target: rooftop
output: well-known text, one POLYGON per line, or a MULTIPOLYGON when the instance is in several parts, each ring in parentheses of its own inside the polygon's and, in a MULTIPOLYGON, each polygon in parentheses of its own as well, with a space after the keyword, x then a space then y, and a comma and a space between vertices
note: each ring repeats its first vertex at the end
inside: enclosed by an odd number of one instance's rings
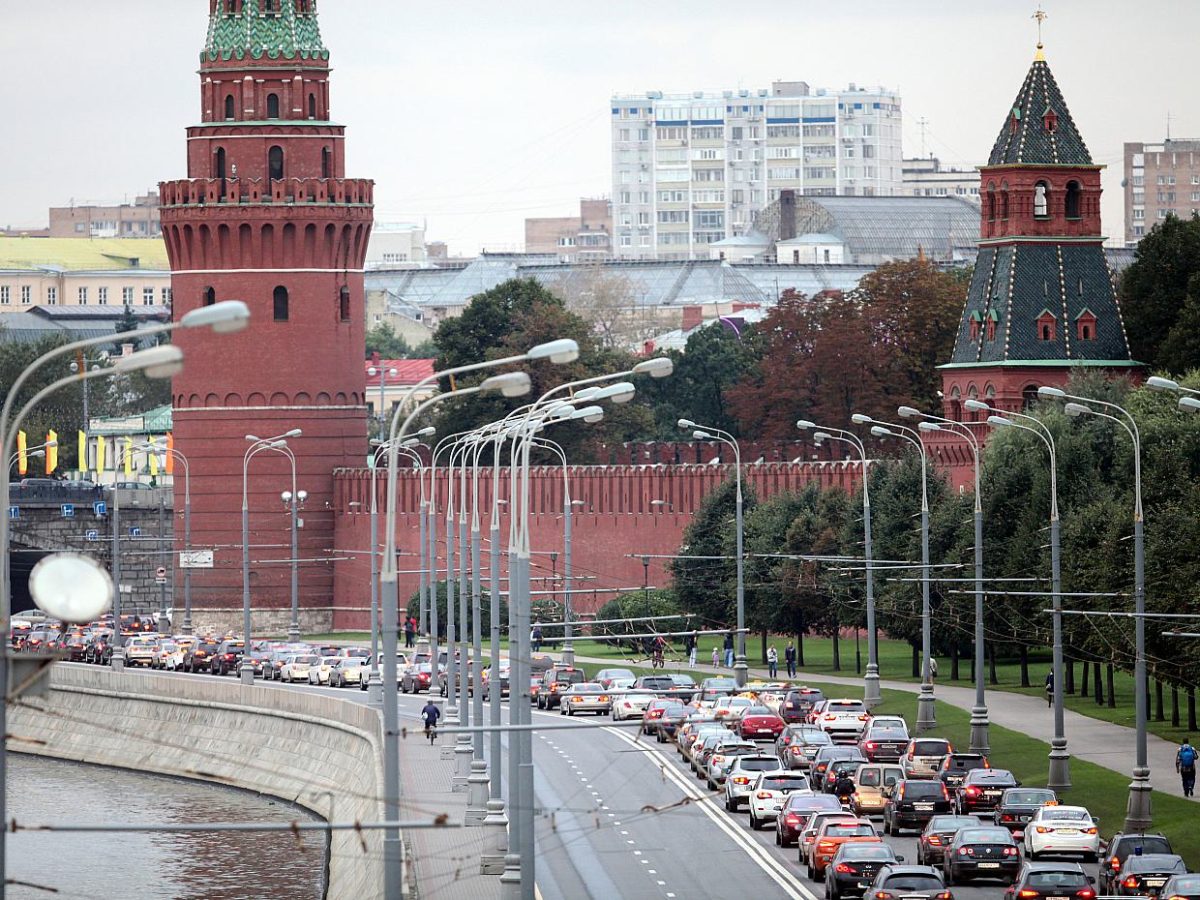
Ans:
POLYGON ((987 165, 1052 165, 1089 166, 1093 164, 1088 150, 1074 123, 1064 98, 1038 44, 1039 49, 997 138, 987 165))
POLYGON ((367 387, 380 387, 381 371, 387 373, 384 387, 391 385, 413 385, 434 374, 434 359, 382 359, 375 361, 369 359, 364 362, 367 387), (370 374, 370 370, 378 365, 375 375, 370 374))
POLYGON ((920 250, 937 261, 957 259, 957 248, 974 245, 979 233, 979 207, 966 199, 954 196, 938 197, 889 196, 884 197, 835 196, 831 197, 797 197, 795 203, 795 230, 798 235, 823 234, 840 238, 847 248, 848 258, 855 263, 877 265, 888 260, 915 258, 920 250))
POLYGON ((169 265, 165 245, 161 239, 0 237, 0 270, 30 270, 43 269, 73 271, 136 271, 169 272, 169 265))

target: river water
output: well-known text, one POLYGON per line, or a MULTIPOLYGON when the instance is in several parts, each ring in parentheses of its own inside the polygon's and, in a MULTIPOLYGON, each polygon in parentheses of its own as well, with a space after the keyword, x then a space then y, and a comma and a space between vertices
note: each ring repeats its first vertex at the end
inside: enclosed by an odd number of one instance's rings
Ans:
MULTIPOLYGON (((322 832, 281 833, 76 833, 22 832, 8 835, 8 878, 58 891, 52 894, 34 887, 9 886, 9 898, 121 898, 125 900, 171 900, 201 897, 213 900, 317 900, 324 894, 326 839, 322 832)), ((284 802, 214 785, 10 753, 8 757, 8 814, 20 824, 178 823, 316 821, 310 814, 284 802)))

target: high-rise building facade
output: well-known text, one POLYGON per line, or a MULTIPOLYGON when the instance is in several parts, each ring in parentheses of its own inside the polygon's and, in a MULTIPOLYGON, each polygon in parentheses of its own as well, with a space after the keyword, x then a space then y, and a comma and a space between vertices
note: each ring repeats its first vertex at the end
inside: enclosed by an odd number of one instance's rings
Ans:
POLYGON ((1125 246, 1135 246, 1149 229, 1172 212, 1181 219, 1200 212, 1200 140, 1188 139, 1169 139, 1157 144, 1130 142, 1124 143, 1125 246))
MULTIPOLYGON (((223 610, 241 606, 242 507, 248 505, 251 601, 259 627, 285 628, 290 607, 288 518, 280 493, 294 488, 308 492, 299 544, 301 621, 305 630, 326 628, 332 620, 333 470, 365 461, 367 445, 364 357, 364 261, 373 220, 373 181, 345 178, 344 127, 330 120, 329 54, 321 42, 315 0, 211 0, 206 46, 200 56, 201 122, 188 128, 188 178, 160 184, 162 230, 173 274, 174 316, 226 299, 247 303, 252 317, 245 331, 218 336, 183 329, 174 336, 187 361, 172 383, 175 447, 189 458, 193 547, 215 548, 215 567, 193 573, 196 623, 233 621, 223 610), (287 444, 295 457, 296 479, 284 454, 265 451, 245 465, 246 435, 273 436, 301 429, 287 444)), ((176 509, 183 508, 183 479, 176 481, 176 509)))
POLYGON ((614 256, 632 259, 707 259, 709 244, 747 233, 754 213, 773 201, 784 188, 809 196, 851 195, 890 196, 902 193, 901 102, 898 94, 883 88, 864 89, 851 84, 845 91, 812 90, 805 82, 775 82, 770 90, 731 90, 715 93, 615 95, 611 101, 614 256))

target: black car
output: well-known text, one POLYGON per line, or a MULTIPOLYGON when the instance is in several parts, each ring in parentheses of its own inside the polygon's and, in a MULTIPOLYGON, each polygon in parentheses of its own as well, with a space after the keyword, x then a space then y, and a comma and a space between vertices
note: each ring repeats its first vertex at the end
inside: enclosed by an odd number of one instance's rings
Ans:
POLYGON ((809 769, 812 760, 821 748, 834 746, 832 738, 816 726, 805 724, 787 725, 776 742, 776 752, 784 766, 790 769, 809 769))
POLYGON ((985 755, 975 753, 951 753, 944 757, 935 777, 952 790, 958 786, 968 772, 978 768, 989 768, 989 763, 985 755))
POLYGON ((1172 898, 1184 898, 1184 900, 1200 900, 1200 874, 1188 874, 1173 876, 1162 889, 1158 896, 1172 898))
POLYGON ((908 865, 892 865, 881 868, 867 890, 867 895, 876 900, 953 900, 953 894, 947 890, 940 872, 928 866, 908 865))
POLYGON ((107 630, 93 632, 88 638, 85 644, 84 657, 84 662, 101 665, 106 665, 110 663, 112 652, 112 632, 107 630))
POLYGON ((886 722, 878 725, 868 725, 858 743, 859 748, 871 762, 898 762, 906 750, 910 740, 907 730, 898 724, 886 722))
POLYGON ((1168 880, 1175 875, 1187 873, 1187 869, 1181 857, 1175 854, 1131 854, 1126 858, 1122 868, 1115 880, 1116 892, 1118 896, 1158 897, 1161 890, 1168 880))
POLYGON ((902 828, 922 829, 934 815, 949 814, 952 810, 951 798, 944 784, 938 781, 904 779, 882 790, 887 798, 884 808, 884 829, 887 834, 898 835, 902 828))
POLYGON ((994 809, 993 822, 1014 831, 1022 830, 1039 808, 1049 803, 1057 803, 1057 796, 1053 790, 1042 788, 1009 788, 1004 791, 994 809))
POLYGON ((739 690, 736 680, 732 678, 719 676, 703 679, 700 685, 700 697, 702 701, 712 702, 722 696, 730 696, 736 694, 739 690))
POLYGON ((71 632, 61 636, 58 642, 58 649, 65 661, 84 661, 87 643, 85 634, 77 632, 71 632))
POLYGON ((1018 846, 1008 829, 996 826, 961 828, 944 852, 942 867, 946 884, 963 883, 976 878, 999 878, 1007 883, 1018 873, 1021 862, 1018 846))
POLYGON ((931 818, 918 838, 916 863, 923 865, 941 866, 945 850, 950 844, 959 830, 965 827, 976 828, 981 822, 974 816, 938 815, 931 818))
POLYGON ((955 802, 958 814, 971 814, 990 813, 995 809, 1006 789, 1021 786, 1009 770, 985 768, 968 771, 955 791, 955 802))
POLYGON ((804 792, 789 794, 776 818, 775 844, 786 847, 795 845, 800 834, 807 826, 812 816, 818 811, 835 811, 843 809, 840 803, 835 797, 804 792))
POLYGON ((1093 878, 1086 875, 1079 864, 1066 862, 1025 862, 1020 867, 1014 882, 1005 890, 1004 900, 1044 900, 1051 897, 1075 900, 1093 900, 1096 895, 1093 878))
POLYGON ((217 642, 209 640, 195 641, 185 652, 182 667, 186 672, 193 673, 210 671, 212 662, 220 646, 217 642))
POLYGON ((799 688, 788 692, 779 706, 779 715, 785 722, 789 724, 806 722, 808 714, 816 703, 825 698, 823 692, 817 689, 807 688, 799 688))
POLYGON ((840 846, 825 870, 825 896, 831 900, 839 900, 845 896, 862 897, 881 868, 903 862, 905 857, 897 856, 889 845, 882 843, 845 843, 840 846))
POLYGON ((1102 894, 1111 894, 1115 892, 1115 881, 1127 857, 1139 851, 1143 854, 1172 854, 1173 850, 1169 840, 1163 834, 1115 833, 1108 842, 1098 874, 1098 891, 1102 894))
POLYGON ((240 640, 227 640, 220 643, 211 659, 209 667, 212 675, 222 676, 238 672, 244 649, 244 642, 240 640))
POLYGON ((810 776, 815 787, 824 788, 826 773, 832 763, 839 760, 854 761, 861 763, 868 762, 856 746, 838 746, 830 745, 821 747, 813 758, 810 767, 810 776))
POLYGON ((691 676, 684 674, 674 674, 670 676, 674 684, 672 696, 677 699, 683 704, 690 704, 695 698, 699 689, 695 681, 691 676))
POLYGON ((674 740, 679 727, 687 720, 691 712, 689 708, 681 704, 675 704, 665 708, 661 716, 654 721, 654 734, 658 743, 666 743, 674 740))

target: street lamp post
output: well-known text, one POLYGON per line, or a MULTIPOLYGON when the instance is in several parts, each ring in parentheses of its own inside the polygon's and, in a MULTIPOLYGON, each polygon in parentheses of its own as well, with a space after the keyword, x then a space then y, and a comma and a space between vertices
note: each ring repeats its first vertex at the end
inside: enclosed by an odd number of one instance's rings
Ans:
POLYGON ((289 642, 298 642, 300 635, 298 612, 298 531, 299 524, 298 508, 302 506, 307 498, 307 491, 301 490, 295 490, 293 485, 293 490, 289 491, 285 490, 281 494, 281 500, 290 511, 291 551, 291 580, 290 585, 291 615, 288 636, 289 642))
POLYGON ((685 429, 695 429, 692 436, 698 440, 716 439, 733 450, 735 458, 736 492, 735 502, 736 556, 736 589, 737 647, 734 671, 736 683, 740 688, 746 685, 748 673, 746 645, 744 591, 743 528, 743 500, 740 447, 737 440, 728 432, 711 426, 699 425, 687 419, 679 419, 678 426, 685 429))
MULTIPOLYGON (((863 442, 852 432, 841 429, 831 428, 814 433, 816 441, 833 440, 849 444, 858 454, 862 469, 866 606, 868 641, 868 662, 864 678, 864 704, 870 709, 881 704, 874 586, 872 534, 868 460, 863 442)), ((803 430, 816 428, 816 424, 806 420, 798 420, 797 427, 803 430)))
POLYGON ((974 531, 974 612, 975 704, 971 711, 970 751, 982 754, 989 752, 989 717, 986 702, 984 669, 985 659, 984 645, 985 633, 984 627, 983 578, 983 523, 980 484, 980 442, 969 427, 959 422, 919 411, 911 407, 901 406, 897 413, 906 418, 923 418, 918 425, 919 430, 927 432, 945 432, 967 441, 972 450, 974 499, 973 519, 974 531))
POLYGON ((386 385, 388 377, 395 378, 398 374, 398 369, 381 367, 371 366, 367 368, 367 376, 372 377, 379 376, 379 408, 378 419, 380 432, 379 437, 380 442, 384 440, 383 432, 386 424, 386 385))
POLYGON ((1054 730, 1049 757, 1048 787, 1058 792, 1071 788, 1068 746, 1065 730, 1063 665, 1060 527, 1057 482, 1057 466, 1056 445, 1052 433, 1040 420, 1025 414, 996 409, 981 401, 969 399, 963 403, 967 410, 996 413, 988 417, 988 423, 997 427, 1011 427, 1037 435, 1048 449, 1050 465, 1050 519, 1053 626, 1052 697, 1054 712, 1054 730), (1028 421, 1033 425, 1025 425, 1013 419, 1028 421))
POLYGON ((861 414, 854 414, 851 419, 857 424, 871 424, 871 434, 877 437, 897 437, 909 443, 917 449, 921 462, 921 489, 922 495, 921 510, 922 634, 922 680, 918 699, 917 732, 925 732, 936 726, 936 710, 931 668, 931 620, 929 566, 929 511, 927 481, 927 452, 920 437, 920 432, 906 426, 883 423, 861 414))
POLYGON ((1130 437, 1133 446, 1135 499, 1134 504, 1135 676, 1135 712, 1136 740, 1135 763, 1130 786, 1124 828, 1128 831, 1143 831, 1151 826, 1151 790, 1147 740, 1147 677, 1145 643, 1145 609, 1144 548, 1140 434, 1136 421, 1128 411, 1115 403, 1071 395, 1057 388, 1043 386, 1038 388, 1039 397, 1068 401, 1063 409, 1071 416, 1091 415, 1119 424, 1130 437), (1102 412, 1084 404, 1091 404, 1112 410, 1119 415, 1102 412))

